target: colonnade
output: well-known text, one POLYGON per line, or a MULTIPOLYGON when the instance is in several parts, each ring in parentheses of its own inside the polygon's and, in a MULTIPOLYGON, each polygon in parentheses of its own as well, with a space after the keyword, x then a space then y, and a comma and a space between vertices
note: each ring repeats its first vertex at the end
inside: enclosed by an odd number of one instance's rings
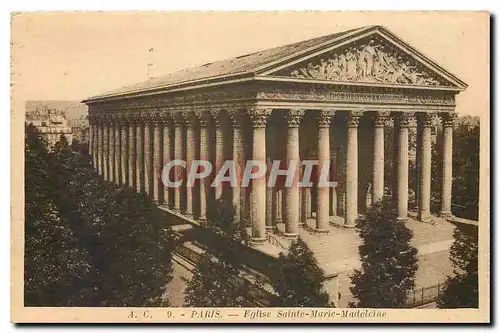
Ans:
MULTIPOLYGON (((166 188, 161 180, 162 167, 169 161, 175 159, 187 161, 187 168, 175 168, 175 180, 184 179, 193 159, 206 160, 213 159, 214 171, 218 171, 226 159, 233 159, 241 172, 247 160, 267 161, 271 152, 266 153, 266 140, 274 139, 269 137, 267 121, 274 109, 259 107, 250 107, 245 109, 176 111, 156 110, 149 111, 97 113, 91 114, 89 148, 94 168, 106 180, 131 187, 152 197, 156 202, 195 220, 206 220, 207 204, 226 193, 223 185, 210 189, 211 178, 200 179, 195 187, 166 188), (214 154, 208 153, 214 144, 214 154)), ((409 128, 417 119, 418 133, 417 147, 418 183, 418 218, 425 221, 430 215, 431 167, 431 130, 436 114, 442 118, 443 132, 443 155, 441 207, 440 215, 445 216, 451 215, 452 163, 452 149, 454 113, 426 113, 371 111, 345 111, 346 133, 344 226, 353 227, 358 216, 358 131, 360 119, 366 116, 373 120, 373 155, 371 189, 372 203, 382 200, 386 183, 384 176, 384 130, 389 119, 393 118, 395 131, 394 140, 395 148, 392 194, 399 220, 403 221, 408 218, 408 194, 409 128)), ((230 198, 223 198, 234 204, 236 221, 250 220, 252 243, 263 243, 266 239, 266 230, 273 229, 277 220, 282 220, 285 227, 285 237, 293 239, 298 236, 299 228, 311 214, 311 194, 308 188, 299 187, 298 181, 280 191, 266 188, 266 177, 252 179, 250 187, 230 187, 230 198)), ((300 143, 299 126, 306 112, 316 111, 317 135, 318 171, 326 166, 326 162, 334 159, 330 146, 333 134, 332 127, 335 111, 330 109, 319 110, 287 109, 284 116, 285 136, 284 155, 285 163, 300 160, 299 147, 300 143)), ((337 197, 336 188, 331 189, 317 186, 315 226, 316 232, 326 232, 330 221, 330 215, 337 215, 337 197)), ((300 175, 306 171, 302 167, 300 175)))

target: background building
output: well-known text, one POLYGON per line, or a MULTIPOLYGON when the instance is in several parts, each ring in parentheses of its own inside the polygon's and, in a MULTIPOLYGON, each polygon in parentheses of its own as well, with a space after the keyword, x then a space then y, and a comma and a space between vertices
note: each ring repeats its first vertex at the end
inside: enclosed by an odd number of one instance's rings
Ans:
POLYGON ((35 125, 46 138, 51 146, 55 144, 59 139, 61 134, 65 135, 69 143, 74 139, 83 142, 88 142, 88 122, 87 115, 88 109, 86 105, 76 101, 62 101, 40 100, 31 100, 26 102, 26 123, 35 125))

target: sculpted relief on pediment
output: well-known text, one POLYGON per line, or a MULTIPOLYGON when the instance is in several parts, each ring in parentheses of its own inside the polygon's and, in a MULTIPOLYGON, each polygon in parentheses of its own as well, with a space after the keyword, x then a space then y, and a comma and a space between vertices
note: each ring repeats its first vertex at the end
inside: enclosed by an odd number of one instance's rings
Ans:
POLYGON ((348 45, 341 49, 337 49, 329 53, 280 71, 273 75, 282 76, 290 76, 296 78, 342 81, 419 85, 426 86, 450 86, 450 83, 422 65, 408 55, 387 42, 373 38, 348 45))

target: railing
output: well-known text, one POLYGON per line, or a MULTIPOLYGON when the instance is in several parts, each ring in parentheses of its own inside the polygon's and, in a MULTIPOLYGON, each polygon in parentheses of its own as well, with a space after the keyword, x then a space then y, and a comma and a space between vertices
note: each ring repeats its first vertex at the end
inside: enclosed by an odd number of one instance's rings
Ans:
POLYGON ((273 235, 269 233, 266 234, 266 239, 271 245, 276 246, 281 248, 282 250, 287 251, 287 248, 273 235))
POLYGON ((420 288, 414 289, 410 291, 406 307, 410 308, 414 308, 420 306, 437 301, 441 295, 444 287, 444 283, 438 283, 438 284, 420 288))

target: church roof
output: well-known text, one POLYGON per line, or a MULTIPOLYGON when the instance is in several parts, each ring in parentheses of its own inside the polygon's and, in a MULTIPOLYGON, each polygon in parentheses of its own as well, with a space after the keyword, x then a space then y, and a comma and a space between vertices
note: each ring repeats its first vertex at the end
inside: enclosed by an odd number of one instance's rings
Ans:
POLYGON ((362 27, 302 41, 235 57, 184 69, 165 75, 135 84, 125 86, 115 90, 110 91, 104 94, 92 97, 89 100, 96 98, 122 94, 168 86, 191 82, 206 79, 216 78, 239 74, 252 73, 257 69, 276 60, 282 59, 319 46, 324 43, 343 36, 366 29, 371 27, 362 27))
MULTIPOLYGON (((82 102, 88 102, 122 96, 132 96, 139 93, 159 90, 166 91, 181 87, 221 81, 227 79, 254 75, 277 64, 306 55, 352 37, 377 30, 381 30, 395 38, 398 38, 381 26, 367 26, 349 30, 285 45, 210 63, 188 68, 135 84, 126 86, 100 95, 91 97, 82 102)), ((466 86, 463 82, 437 65, 429 59, 421 55, 424 59, 444 73, 466 86)), ((398 39, 403 44, 413 53, 419 53, 409 45, 398 39)))

